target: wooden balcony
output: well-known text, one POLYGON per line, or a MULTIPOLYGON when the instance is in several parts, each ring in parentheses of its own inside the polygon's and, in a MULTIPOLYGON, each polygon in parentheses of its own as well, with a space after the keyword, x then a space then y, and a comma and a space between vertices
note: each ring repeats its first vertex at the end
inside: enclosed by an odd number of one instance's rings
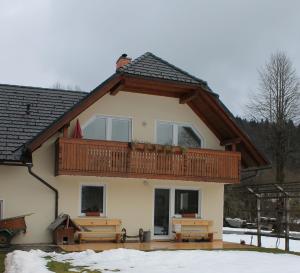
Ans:
POLYGON ((240 180, 240 166, 241 156, 239 152, 221 151, 202 149, 190 149, 184 151, 178 147, 173 147, 172 150, 166 151, 162 146, 154 145, 140 144, 132 146, 128 143, 121 142, 90 140, 66 138, 59 138, 56 143, 56 175, 76 175, 91 176, 124 177, 156 179, 182 180, 197 181, 207 181, 229 183, 238 183, 240 180))

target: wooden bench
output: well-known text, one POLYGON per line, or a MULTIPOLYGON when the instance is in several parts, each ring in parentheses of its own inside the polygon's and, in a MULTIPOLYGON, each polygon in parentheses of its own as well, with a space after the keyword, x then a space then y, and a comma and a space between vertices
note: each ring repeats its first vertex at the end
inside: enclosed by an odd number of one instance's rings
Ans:
POLYGON ((213 241, 213 232, 210 232, 210 227, 211 227, 213 223, 212 221, 195 218, 173 218, 172 220, 173 228, 175 235, 175 240, 179 242, 183 240, 207 240, 211 242, 213 241))
POLYGON ((114 240, 112 241, 120 242, 121 234, 121 220, 117 219, 110 219, 94 217, 85 217, 81 218, 73 219, 73 221, 81 230, 77 232, 78 236, 79 244, 83 241, 94 241, 98 240, 107 241, 114 240))

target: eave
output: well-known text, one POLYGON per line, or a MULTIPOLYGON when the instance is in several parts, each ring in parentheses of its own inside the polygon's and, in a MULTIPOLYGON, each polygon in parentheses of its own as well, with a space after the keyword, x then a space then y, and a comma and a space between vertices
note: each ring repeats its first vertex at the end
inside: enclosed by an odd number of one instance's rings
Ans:
POLYGON ((42 132, 34 139, 26 145, 28 151, 33 152, 39 147, 48 139, 78 116, 82 112, 106 94, 116 95, 120 92, 124 91, 145 94, 178 98, 178 103, 186 103, 195 112, 217 137, 221 142, 231 139, 241 139, 237 146, 237 150, 242 153, 242 164, 243 168, 264 166, 269 164, 268 160, 260 153, 249 138, 239 127, 234 120, 230 113, 226 112, 224 108, 219 100, 218 95, 212 92, 202 84, 192 84, 181 82, 143 77, 117 72, 96 88, 77 104, 42 132))

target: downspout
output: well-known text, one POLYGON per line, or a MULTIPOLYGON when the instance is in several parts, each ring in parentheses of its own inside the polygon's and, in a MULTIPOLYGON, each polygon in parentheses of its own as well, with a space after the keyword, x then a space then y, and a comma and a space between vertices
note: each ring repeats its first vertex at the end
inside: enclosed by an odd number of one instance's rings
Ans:
POLYGON ((31 163, 30 165, 26 165, 28 169, 29 174, 36 178, 38 180, 43 184, 54 192, 55 196, 55 220, 58 216, 58 202, 59 194, 57 189, 52 186, 39 176, 35 173, 32 170, 33 165, 31 163))

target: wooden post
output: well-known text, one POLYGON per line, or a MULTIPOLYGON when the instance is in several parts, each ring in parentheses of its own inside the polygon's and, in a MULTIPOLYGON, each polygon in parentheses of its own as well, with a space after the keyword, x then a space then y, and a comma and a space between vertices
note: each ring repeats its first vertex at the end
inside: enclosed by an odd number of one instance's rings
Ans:
POLYGON ((69 125, 67 125, 63 127, 63 136, 64 138, 68 138, 68 131, 69 125))
POLYGON ((289 251, 289 228, 290 216, 290 212, 289 199, 287 196, 284 198, 285 210, 285 251, 289 251))
POLYGON ((232 143, 231 147, 231 151, 237 152, 235 151, 237 150, 236 147, 237 149, 236 143, 232 143))
POLYGON ((261 247, 261 200, 260 196, 256 196, 257 202, 257 246, 260 247, 261 247))

